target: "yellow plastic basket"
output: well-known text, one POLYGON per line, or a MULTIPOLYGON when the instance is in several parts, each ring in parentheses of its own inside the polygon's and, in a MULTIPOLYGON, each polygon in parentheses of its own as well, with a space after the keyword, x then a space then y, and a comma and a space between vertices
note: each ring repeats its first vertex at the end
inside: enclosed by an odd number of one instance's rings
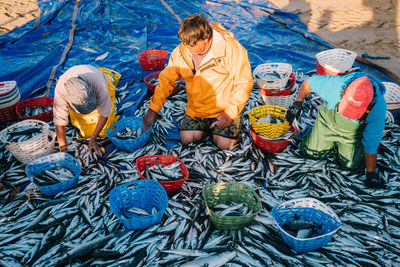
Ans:
POLYGON ((263 105, 252 109, 247 113, 250 119, 251 124, 254 131, 258 134, 265 137, 270 138, 277 138, 287 133, 290 127, 289 123, 285 120, 287 109, 279 106, 273 105, 263 105), (261 119, 266 117, 269 115, 275 118, 279 118, 285 122, 275 124, 262 121, 261 119))
POLYGON ((106 68, 98 68, 98 70, 102 72, 112 78, 114 80, 112 80, 114 85, 117 86, 118 83, 120 78, 121 78, 121 74, 113 70, 106 68))

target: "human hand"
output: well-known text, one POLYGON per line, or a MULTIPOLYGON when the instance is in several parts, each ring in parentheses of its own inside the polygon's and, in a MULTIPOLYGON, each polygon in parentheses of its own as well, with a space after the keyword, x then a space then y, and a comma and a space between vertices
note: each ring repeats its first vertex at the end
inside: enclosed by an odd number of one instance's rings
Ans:
POLYGON ((290 126, 293 122, 295 118, 297 121, 300 116, 302 109, 302 107, 303 101, 295 101, 289 108, 287 111, 286 116, 286 120, 289 122, 290 126))
POLYGON ((154 111, 150 109, 149 108, 147 112, 144 116, 143 121, 143 127, 146 132, 147 130, 151 125, 153 122, 154 124, 157 119, 157 113, 154 111))
POLYGON ((365 183, 368 187, 373 188, 384 188, 386 187, 384 182, 383 179, 382 179, 376 175, 376 174, 375 170, 374 172, 367 172, 366 175, 366 179, 365 183))
POLYGON ((233 120, 226 114, 223 111, 217 118, 216 125, 219 129, 223 129, 227 127, 231 124, 233 120))
POLYGON ((94 151, 95 153, 96 154, 100 156, 104 153, 103 152, 100 146, 99 146, 94 138, 92 140, 92 137, 89 141, 89 145, 88 143, 89 148, 89 152, 90 152, 94 151))

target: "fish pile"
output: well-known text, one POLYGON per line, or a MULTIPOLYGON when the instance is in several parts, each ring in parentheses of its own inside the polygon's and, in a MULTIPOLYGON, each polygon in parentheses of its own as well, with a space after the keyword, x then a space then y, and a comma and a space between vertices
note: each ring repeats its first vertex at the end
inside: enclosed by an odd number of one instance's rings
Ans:
POLYGON ((241 203, 231 202, 229 203, 224 203, 218 204, 212 207, 212 211, 216 214, 222 216, 246 216, 252 213, 253 211, 254 210, 248 208, 248 207, 245 203, 241 203))
POLYGON ((159 181, 170 181, 183 179, 184 177, 181 171, 180 165, 180 161, 176 161, 174 162, 166 165, 160 164, 156 164, 150 167, 145 166, 145 168, 141 174, 141 175, 147 179, 151 179, 159 181))
POLYGON ((75 175, 73 172, 66 168, 59 166, 55 166, 57 167, 50 169, 52 170, 44 170, 40 173, 33 176, 32 178, 34 183, 40 186, 46 186, 56 184, 70 179, 74 177, 75 175))
POLYGON ((39 106, 35 107, 25 107, 23 111, 23 116, 26 117, 35 116, 49 111, 53 109, 52 108, 51 106, 39 106))
POLYGON ((8 129, 2 137, 3 140, 9 142, 23 142, 32 138, 42 133, 43 129, 41 127, 27 126, 23 126, 19 127, 15 127, 8 129))
POLYGON ((135 130, 131 129, 130 127, 126 126, 122 131, 118 131, 115 135, 114 137, 123 140, 130 140, 135 139, 142 135, 144 132, 144 130, 140 127, 139 127, 135 130))
POLYGON ((283 121, 286 121, 281 118, 276 116, 272 116, 269 114, 265 117, 264 117, 257 119, 260 121, 257 123, 262 124, 263 124, 262 122, 274 124, 279 124, 285 122, 283 121))
MULTIPOLYGON (((305 99, 303 115, 296 123, 300 132, 281 153, 265 154, 253 143, 248 129, 249 119, 244 115, 241 141, 230 150, 219 150, 209 137, 199 144, 187 145, 177 144, 169 149, 165 147, 166 134, 180 122, 185 112, 186 96, 183 90, 168 99, 160 114, 160 118, 155 124, 148 144, 132 153, 115 150, 105 158, 89 154, 87 145, 76 138, 78 131, 71 127, 67 127, 68 150, 73 152, 83 168, 76 188, 59 194, 51 198, 45 197, 31 184, 23 191, 19 192, 14 189, 28 182, 24 165, 20 163, 0 144, 0 178, 7 189, 0 191, 0 265, 5 266, 158 266, 324 266, 400 266, 400 197, 400 126, 386 123, 385 135, 378 150, 377 172, 387 183, 387 189, 370 189, 364 186, 364 173, 339 169, 337 164, 329 159, 313 160, 302 157, 298 148, 301 137, 312 125, 322 100, 312 93, 305 99), (135 159, 141 156, 158 154, 172 155, 181 159, 189 170, 189 176, 178 192, 168 198, 168 206, 161 222, 141 231, 127 231, 111 210, 108 198, 109 191, 118 185, 141 179, 135 167, 135 159), (271 214, 271 209, 284 201, 304 197, 312 197, 318 199, 333 209, 342 221, 342 227, 327 245, 315 251, 298 254, 284 242, 271 214), (207 213, 202 195, 202 188, 211 183, 233 181, 247 184, 259 195, 263 208, 251 224, 239 230, 217 230, 207 213)), ((254 89, 243 113, 264 103, 258 89, 254 89)), ((134 114, 141 118, 147 110, 150 99, 146 99, 134 114)), ((120 93, 118 102, 122 103, 129 94, 120 93)))
POLYGON ((268 81, 272 81, 279 80, 286 78, 288 75, 287 73, 283 73, 275 71, 271 71, 273 72, 265 72, 261 74, 256 74, 255 77, 257 79, 261 79, 268 82, 268 81))

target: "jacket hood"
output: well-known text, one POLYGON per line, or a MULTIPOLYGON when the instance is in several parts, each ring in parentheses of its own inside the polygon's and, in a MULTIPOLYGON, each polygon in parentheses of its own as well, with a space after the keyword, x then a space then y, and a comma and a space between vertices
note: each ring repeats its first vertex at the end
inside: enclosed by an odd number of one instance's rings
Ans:
POLYGON ((385 94, 386 90, 386 88, 380 80, 374 76, 370 74, 363 72, 356 72, 348 74, 350 78, 349 81, 349 83, 347 83, 347 85, 356 79, 365 76, 367 76, 370 80, 374 88, 374 93, 375 91, 376 96, 382 96, 385 94))

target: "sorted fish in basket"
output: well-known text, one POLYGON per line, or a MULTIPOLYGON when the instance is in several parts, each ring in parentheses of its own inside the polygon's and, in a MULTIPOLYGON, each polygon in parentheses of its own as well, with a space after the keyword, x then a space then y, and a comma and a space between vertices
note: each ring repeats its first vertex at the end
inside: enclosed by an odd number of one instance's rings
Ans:
POLYGON ((44 106, 46 107, 41 106, 39 107, 25 107, 24 109, 23 116, 26 117, 35 116, 49 111, 53 109, 52 108, 51 106, 44 106))
POLYGON ((120 132, 117 132, 115 136, 116 138, 124 140, 134 139, 138 137, 143 134, 143 131, 141 127, 137 127, 139 128, 137 130, 133 130, 128 127, 124 127, 126 128, 120 132))
POLYGON ((146 210, 141 208, 136 207, 122 208, 121 211, 121 215, 126 218, 129 219, 142 216, 149 216, 149 215, 154 214, 158 212, 157 208, 153 206, 151 212, 151 214, 146 210))
POLYGON ((34 176, 33 180, 37 185, 42 186, 46 186, 59 183, 67 180, 73 177, 74 177, 74 173, 69 170, 69 169, 58 166, 50 170, 45 170, 41 173, 34 176))
POLYGON ((151 179, 159 181, 165 181, 178 180, 183 178, 183 174, 182 174, 179 161, 176 161, 172 163, 167 165, 160 164, 156 164, 150 167, 145 166, 145 170, 141 174, 148 179, 151 179))
POLYGON ((300 219, 296 219, 286 223, 282 226, 284 230, 293 236, 297 238, 309 238, 317 235, 316 229, 319 227, 315 222, 302 220, 300 219))
POLYGON ((272 116, 269 114, 267 116, 259 119, 259 121, 263 121, 261 122, 257 122, 259 123, 263 123, 262 122, 268 123, 275 124, 279 124, 284 122, 284 120, 282 120, 282 119, 278 117, 272 116))
POLYGON ((257 135, 260 137, 266 140, 275 142, 279 142, 287 140, 293 135, 293 132, 289 130, 289 131, 282 136, 281 136, 277 138, 269 138, 261 135, 257 135))
POLYGON ((248 208, 248 206, 243 203, 240 203, 232 202, 228 204, 219 204, 213 207, 212 208, 213 212, 218 215, 223 216, 245 216, 250 214, 254 211, 253 210, 248 208))
POLYGON ((18 128, 13 128, 7 131, 7 132, 4 137, 4 140, 10 142, 23 142, 34 137, 38 135, 42 132, 42 128, 38 127, 27 126, 23 126, 18 128))
POLYGON ((149 83, 153 85, 157 85, 159 82, 159 78, 153 78, 149 80, 149 83))

